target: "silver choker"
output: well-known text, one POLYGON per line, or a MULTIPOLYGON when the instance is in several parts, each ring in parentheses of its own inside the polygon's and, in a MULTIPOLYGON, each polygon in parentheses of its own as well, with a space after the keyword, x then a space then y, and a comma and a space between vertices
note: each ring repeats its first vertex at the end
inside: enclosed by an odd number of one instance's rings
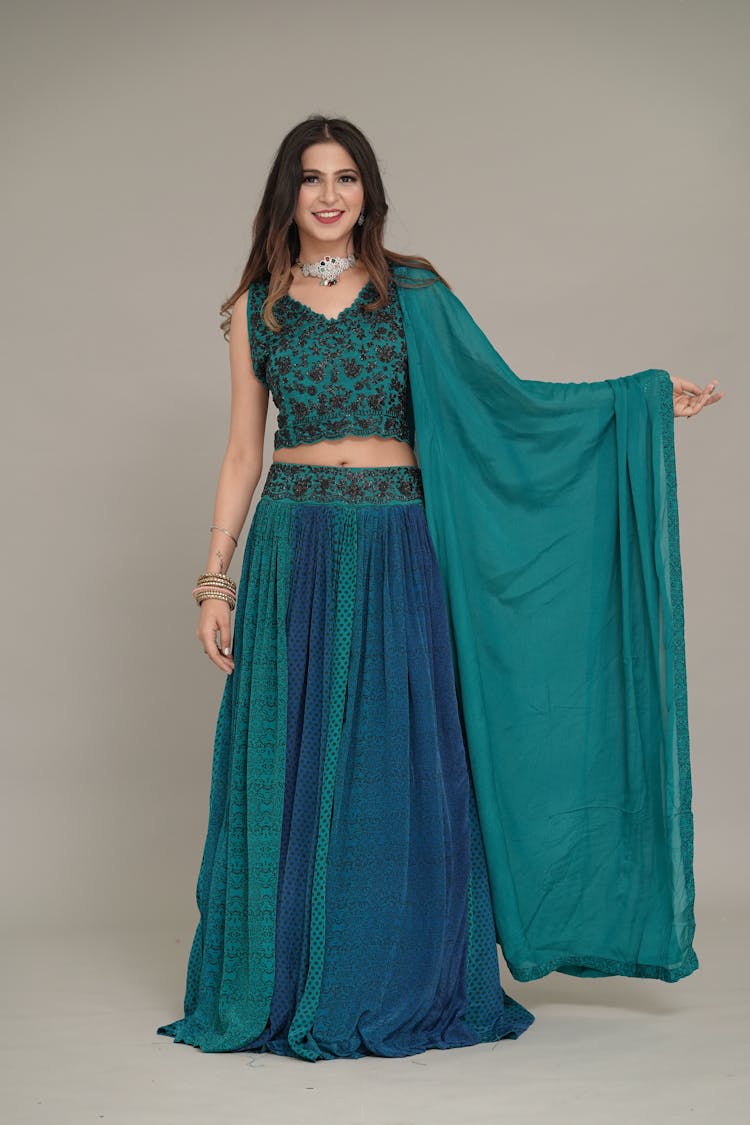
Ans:
POLYGON ((347 257, 331 256, 327 255, 318 262, 303 264, 299 258, 294 264, 301 267, 303 276, 316 276, 321 278, 320 284, 327 286, 336 284, 342 272, 352 267, 356 261, 356 257, 353 253, 347 257))

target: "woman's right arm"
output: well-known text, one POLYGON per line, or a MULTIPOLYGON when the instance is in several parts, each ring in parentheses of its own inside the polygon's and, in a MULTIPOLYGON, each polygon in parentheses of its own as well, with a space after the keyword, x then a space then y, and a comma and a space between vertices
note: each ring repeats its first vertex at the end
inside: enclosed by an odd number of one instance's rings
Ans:
MULTIPOLYGON (((231 409, 228 441, 220 471, 211 524, 230 531, 238 540, 262 471, 264 439, 269 396, 267 388, 254 375, 247 328, 247 293, 243 293, 233 305, 229 335, 231 387, 231 409)), ((196 633, 205 651, 220 668, 229 674, 234 668, 230 633, 231 617, 228 603, 220 599, 208 598, 202 602, 196 633)), ((235 549, 235 544, 230 536, 219 530, 212 530, 205 571, 227 572, 235 549)))

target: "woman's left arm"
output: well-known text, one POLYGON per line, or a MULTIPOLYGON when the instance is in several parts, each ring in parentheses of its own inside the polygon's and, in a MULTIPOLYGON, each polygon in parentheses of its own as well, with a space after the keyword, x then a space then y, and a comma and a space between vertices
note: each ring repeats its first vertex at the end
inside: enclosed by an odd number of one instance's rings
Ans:
POLYGON ((682 416, 691 417, 706 406, 719 401, 723 396, 724 391, 714 392, 719 380, 712 380, 703 390, 696 384, 670 375, 673 387, 674 417, 682 416))

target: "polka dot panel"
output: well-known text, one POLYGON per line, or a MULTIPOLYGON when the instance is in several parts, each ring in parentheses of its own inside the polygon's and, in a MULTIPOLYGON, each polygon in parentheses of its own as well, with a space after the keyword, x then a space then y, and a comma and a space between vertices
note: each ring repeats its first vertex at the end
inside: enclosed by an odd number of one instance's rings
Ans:
MULTIPOLYGON (((534 1020, 530 1012, 505 995, 501 986, 487 874, 457 696, 443 589, 421 499, 384 503, 298 501, 283 495, 260 500, 248 536, 238 590, 234 644, 235 672, 228 677, 217 724, 208 830, 197 895, 201 917, 190 954, 184 1018, 157 1030, 205 1050, 269 1051, 309 1061, 369 1055, 398 1056, 516 1037, 534 1020)), ((349 487, 341 467, 342 492, 349 487)))

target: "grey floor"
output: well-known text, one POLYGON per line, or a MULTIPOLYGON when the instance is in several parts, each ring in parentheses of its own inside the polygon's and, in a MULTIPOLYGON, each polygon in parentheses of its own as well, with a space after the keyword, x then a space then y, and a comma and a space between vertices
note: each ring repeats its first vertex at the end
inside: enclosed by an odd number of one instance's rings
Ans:
POLYGON ((393 1059, 334 1060, 315 1063, 270 1055, 208 1054, 154 1033, 157 1025, 180 1014, 185 965, 192 933, 104 931, 19 935, 4 942, 3 1092, 0 1119, 6 1125, 30 1123, 136 1125, 303 1122, 307 1125, 421 1125, 546 1122, 562 1125, 689 1122, 750 1122, 750 990, 747 977, 750 912, 717 910, 698 915, 695 947, 701 964, 696 974, 675 984, 617 978, 581 980, 557 974, 525 985, 511 980, 501 959, 504 987, 534 1012, 537 1020, 521 1039, 393 1059))

